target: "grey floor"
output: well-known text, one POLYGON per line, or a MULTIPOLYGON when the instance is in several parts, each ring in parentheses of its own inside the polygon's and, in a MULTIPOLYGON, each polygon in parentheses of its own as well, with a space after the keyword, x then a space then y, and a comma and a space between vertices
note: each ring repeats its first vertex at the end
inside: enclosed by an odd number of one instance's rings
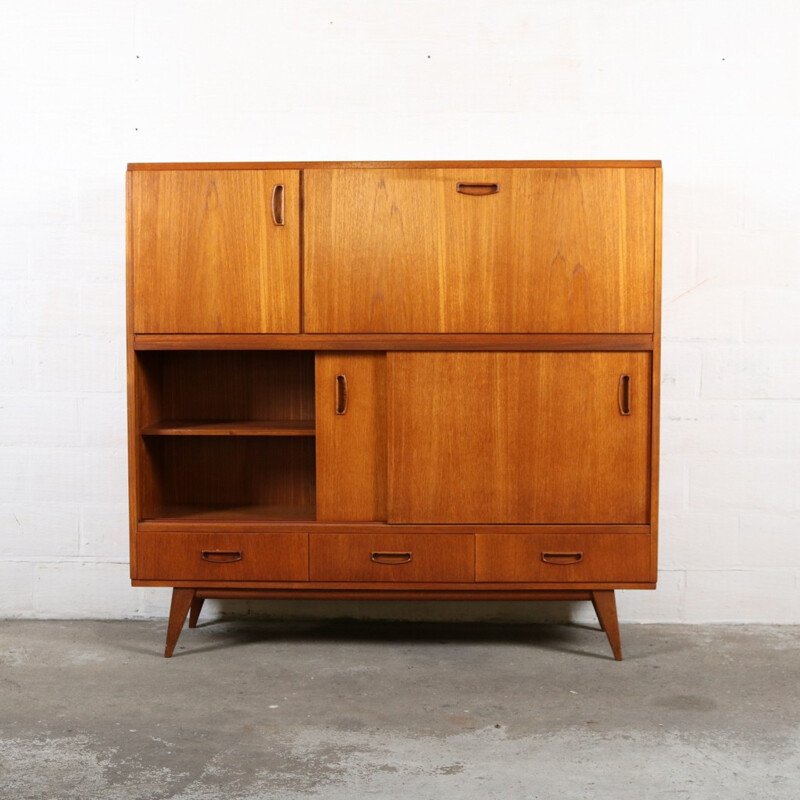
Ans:
POLYGON ((787 627, 626 625, 622 630, 626 661, 613 662, 603 635, 589 626, 303 622, 281 623, 248 619, 208 623, 184 632, 173 660, 160 658, 166 622, 0 621, 0 798, 241 799, 292 798, 482 798, 637 798, 792 798, 800 798, 800 629, 787 627))

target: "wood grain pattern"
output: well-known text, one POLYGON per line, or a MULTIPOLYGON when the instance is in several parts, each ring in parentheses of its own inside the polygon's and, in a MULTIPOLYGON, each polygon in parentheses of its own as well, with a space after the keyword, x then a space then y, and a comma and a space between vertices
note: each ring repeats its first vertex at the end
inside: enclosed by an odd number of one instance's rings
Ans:
MULTIPOLYGON (((470 533, 474 532, 497 533, 508 533, 508 524, 436 524, 402 525, 398 523, 349 521, 322 521, 298 517, 277 523, 271 516, 258 515, 223 521, 206 519, 203 515, 188 519, 139 519, 138 526, 139 531, 172 531, 181 530, 201 532, 216 529, 234 532, 266 532, 278 530, 304 530, 331 533, 359 532, 368 533, 402 532, 407 533, 470 533)), ((650 533, 650 525, 626 525, 514 524, 514 532, 547 533, 635 534, 650 533)))
POLYGON ((649 519, 650 355, 645 353, 389 353, 388 358, 388 520, 399 523, 646 523, 649 519), (617 396, 619 375, 631 374, 631 416, 620 415, 617 396))
POLYGON ((476 534, 476 582, 535 582, 539 583, 622 582, 652 581, 656 578, 651 572, 650 558, 651 538, 648 534, 538 534, 512 532, 476 534), (581 560, 576 564, 567 558, 547 557, 558 554, 581 553, 581 560))
POLYGON ((314 375, 313 354, 304 352, 232 352, 170 351, 137 353, 135 357, 136 418, 139 428, 132 440, 137 452, 138 493, 133 501, 137 519, 167 518, 240 520, 257 518, 272 519, 289 518, 314 518, 314 375), (291 443, 293 435, 306 441, 291 443))
POLYGON ((307 217, 317 222, 307 227, 304 248, 305 330, 312 333, 392 332, 473 333, 479 332, 650 333, 653 326, 652 307, 640 298, 653 296, 653 170, 599 169, 462 169, 312 170, 305 177, 307 217), (501 191, 483 198, 456 193, 458 182, 498 183, 501 191))
POLYGON ((481 334, 301 334, 297 335, 261 334, 152 335, 140 334, 134 336, 134 349, 138 351, 159 350, 324 350, 349 351, 438 350, 472 351, 477 350, 508 351, 617 351, 652 350, 654 345, 652 334, 527 334, 485 333, 481 334))
POLYGON ((615 169, 626 168, 635 169, 660 168, 663 163, 659 160, 483 160, 428 161, 308 161, 286 162, 194 162, 130 163, 126 166, 129 171, 198 170, 274 170, 291 169, 304 170, 337 168, 360 169, 438 168, 481 168, 494 167, 517 168, 608 168, 615 169))
POLYGON ((234 422, 170 420, 151 425, 142 429, 142 435, 179 436, 315 436, 315 431, 313 420, 254 420, 234 422))
POLYGON ((172 592, 171 603, 165 646, 164 657, 168 658, 172 657, 176 645, 186 617, 187 613, 195 599, 196 593, 194 589, 188 589, 175 587, 172 592))
POLYGON ((654 317, 654 347, 652 357, 651 448, 650 522, 652 538, 651 557, 651 568, 654 581, 658 566, 659 479, 660 471, 660 407, 661 361, 662 275, 662 207, 663 200, 662 169, 655 169, 654 205, 655 227, 654 256, 655 272, 653 297, 654 317))
POLYGON ((262 519, 283 518, 285 506, 314 517, 314 439, 310 437, 245 437, 160 436, 145 438, 145 449, 149 457, 150 480, 159 490, 152 495, 152 505, 141 505, 141 519, 183 516, 191 520, 201 514, 206 519, 217 517, 233 520, 263 515, 262 519))
POLYGON ((473 580, 475 559, 474 536, 467 534, 385 534, 310 534, 310 561, 309 578, 313 581, 321 581, 402 582, 409 581, 440 582, 473 580), (375 563, 371 558, 373 553, 388 552, 409 552, 412 560, 403 564, 375 563))
POLYGON ((197 596, 204 598, 231 598, 244 599, 271 598, 275 599, 288 597, 290 592, 296 592, 295 599, 383 599, 438 600, 464 599, 495 600, 518 599, 552 601, 588 601, 592 599, 591 590, 533 590, 523 591, 516 589, 510 590, 506 587, 493 592, 474 590, 451 589, 447 587, 426 585, 417 589, 409 589, 407 584, 397 584, 387 585, 385 589, 376 589, 374 584, 366 585, 361 592, 348 589, 330 589, 328 584, 295 584, 289 589, 273 588, 208 587, 205 585, 197 590, 197 596))
POLYGON ((147 413, 141 417, 142 428, 147 429, 169 420, 232 422, 242 423, 267 420, 314 423, 314 369, 313 352, 252 351, 246 352, 222 351, 164 351, 139 353, 143 391, 149 400, 147 413))
POLYGON ((317 465, 316 502, 318 520, 386 520, 386 397, 385 354, 319 353, 316 358, 316 393, 317 465), (346 375, 348 384, 348 411, 341 415, 335 413, 335 395, 336 377, 340 374, 346 375))
POLYGON ((622 661, 621 641, 617 613, 615 595, 613 590, 602 590, 600 591, 593 591, 591 599, 601 628, 606 634, 614 656, 615 660, 622 661))
POLYGON ((217 503, 163 503, 150 510, 151 516, 138 522, 139 532, 153 531, 162 532, 233 532, 258 533, 281 531, 289 527, 305 530, 308 524, 313 521, 315 511, 313 505, 248 502, 242 505, 228 501, 217 503))
POLYGON ((249 534, 240 535, 217 533, 198 534, 188 533, 142 533, 140 537, 140 576, 145 579, 184 580, 306 580, 308 576, 308 535, 300 533, 249 534), (240 561, 218 562, 203 559, 203 553, 221 552, 240 554, 240 561))
POLYGON ((300 216, 299 177, 297 171, 177 171, 133 171, 132 210, 134 325, 135 332, 168 333, 188 333, 299 332, 299 278, 300 216), (270 204, 274 184, 286 185, 286 225, 273 225, 270 204))
POLYGON ((139 405, 138 394, 140 390, 137 378, 137 359, 135 351, 135 339, 133 331, 133 237, 132 194, 133 176, 131 172, 126 172, 126 365, 128 485, 128 504, 130 575, 132 580, 136 578, 137 552, 137 527, 141 478, 140 471, 140 461, 141 455, 138 435, 139 427, 138 411, 139 405))
MULTIPOLYGON (((289 593, 297 592, 298 597, 317 595, 345 599, 393 599, 397 598, 414 599, 438 599, 493 600, 511 599, 528 600, 537 599, 540 593, 606 590, 611 586, 615 589, 650 590, 657 588, 653 582, 577 583, 547 584, 545 590, 539 583, 499 583, 449 582, 445 583, 415 582, 371 582, 337 581, 324 582, 240 581, 234 585, 225 581, 204 581, 201 587, 211 589, 236 589, 268 592, 289 597, 289 593), (424 596, 417 597, 418 592, 424 596)), ((133 586, 170 586, 197 587, 197 581, 132 581, 133 586)))

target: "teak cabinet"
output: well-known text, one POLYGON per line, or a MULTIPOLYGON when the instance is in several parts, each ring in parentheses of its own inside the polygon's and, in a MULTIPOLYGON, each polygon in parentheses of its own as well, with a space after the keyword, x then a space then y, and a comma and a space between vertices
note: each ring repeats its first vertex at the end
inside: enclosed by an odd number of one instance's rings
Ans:
POLYGON ((128 169, 128 339, 131 572, 134 585, 171 586, 173 594, 165 655, 171 655, 187 614, 193 627, 206 597, 591 600, 617 659, 621 658, 614 590, 655 587, 657 531, 661 169, 655 162, 595 162, 135 164, 128 169))

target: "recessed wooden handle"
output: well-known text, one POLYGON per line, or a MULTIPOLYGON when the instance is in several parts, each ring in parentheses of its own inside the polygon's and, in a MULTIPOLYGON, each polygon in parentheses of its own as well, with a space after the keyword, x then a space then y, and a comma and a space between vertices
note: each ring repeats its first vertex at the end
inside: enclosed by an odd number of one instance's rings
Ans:
POLYGON ((583 559, 583 552, 542 552, 541 557, 542 561, 549 564, 562 565, 566 565, 580 563, 583 559))
POLYGON ((275 226, 285 226, 285 188, 283 184, 277 184, 273 187, 271 203, 272 217, 275 226))
POLYGON ((205 550, 201 551, 201 559, 213 563, 231 563, 241 561, 243 557, 242 551, 205 550))
POLYGON ((456 185, 456 191, 462 194, 474 196, 483 196, 497 193, 501 190, 499 183, 470 183, 458 182, 456 185))
POLYGON ((410 563, 412 560, 412 552, 396 552, 390 551, 388 552, 372 552, 370 558, 372 562, 380 564, 394 565, 410 563))
POLYGON ((347 379, 345 374, 340 374, 336 376, 336 388, 335 413, 338 415, 343 415, 347 412, 348 394, 347 379))
POLYGON ((620 376, 618 387, 618 404, 620 414, 626 416, 631 414, 630 403, 630 375, 624 374, 620 376))

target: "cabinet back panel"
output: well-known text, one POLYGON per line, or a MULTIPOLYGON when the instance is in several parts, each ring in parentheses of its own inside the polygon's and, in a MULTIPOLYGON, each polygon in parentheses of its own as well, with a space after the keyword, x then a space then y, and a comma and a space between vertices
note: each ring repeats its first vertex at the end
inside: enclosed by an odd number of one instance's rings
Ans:
POLYGON ((304 240, 305 330, 310 333, 453 332, 647 333, 653 330, 653 305, 641 299, 652 297, 654 285, 654 170, 650 169, 314 169, 305 174, 305 207, 308 220, 304 240), (458 192, 458 185, 497 186, 497 192, 475 196, 458 192))
POLYGON ((292 351, 237 352, 233 351, 166 351, 137 353, 143 396, 141 401, 142 427, 164 420, 314 420, 314 364, 312 352, 292 351))

